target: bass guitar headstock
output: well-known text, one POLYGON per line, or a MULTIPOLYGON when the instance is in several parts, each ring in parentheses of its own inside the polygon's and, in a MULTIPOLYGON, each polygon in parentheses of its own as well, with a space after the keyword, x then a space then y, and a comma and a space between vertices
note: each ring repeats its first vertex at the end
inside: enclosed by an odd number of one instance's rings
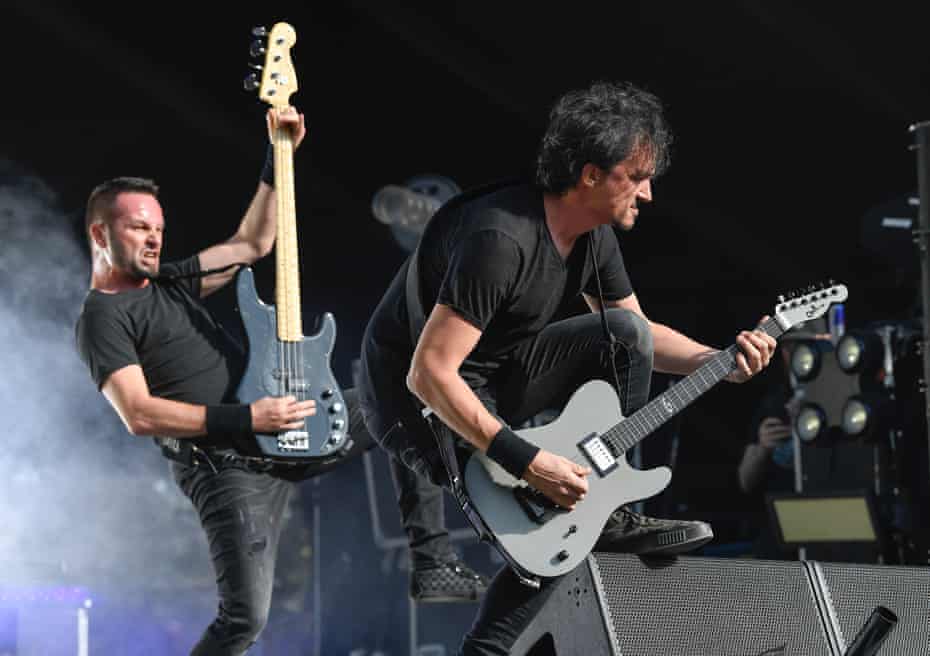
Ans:
POLYGON ((262 64, 253 63, 249 65, 254 70, 246 76, 244 83, 246 90, 253 91, 257 90, 261 100, 276 108, 284 108, 290 104, 290 97, 298 88, 296 72, 292 61, 290 52, 296 41, 296 30, 287 23, 281 22, 275 24, 269 33, 264 27, 254 27, 251 34, 257 38, 250 46, 250 53, 253 58, 263 60, 262 64))

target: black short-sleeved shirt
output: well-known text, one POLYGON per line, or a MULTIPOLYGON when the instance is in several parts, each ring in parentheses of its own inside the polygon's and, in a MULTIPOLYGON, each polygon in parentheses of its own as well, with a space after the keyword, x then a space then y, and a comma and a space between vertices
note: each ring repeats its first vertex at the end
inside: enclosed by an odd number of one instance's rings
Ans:
MULTIPOLYGON (((627 298, 633 291, 613 229, 603 225, 578 239, 566 260, 559 255, 546 224, 542 192, 531 185, 513 185, 466 193, 446 203, 429 222, 418 247, 419 288, 425 316, 436 303, 445 304, 482 331, 480 340, 459 371, 472 388, 479 388, 502 366, 516 346, 540 332, 567 303, 576 299, 582 291, 597 296, 593 265, 588 253, 588 241, 593 239, 605 301, 627 298)), ((361 391, 363 403, 385 413, 397 399, 397 388, 404 389, 404 380, 414 348, 407 321, 405 266, 397 273, 367 326, 363 348, 365 379, 361 391)))
POLYGON ((146 287, 112 294, 92 290, 88 293, 76 325, 76 341, 79 352, 98 388, 102 387, 111 374, 126 366, 135 364, 141 367, 153 396, 196 404, 214 404, 234 401, 235 391, 244 369, 244 352, 218 325, 199 301, 200 278, 166 279, 167 275, 199 273, 199 259, 195 256, 182 261, 162 265, 159 279, 153 280, 146 287))

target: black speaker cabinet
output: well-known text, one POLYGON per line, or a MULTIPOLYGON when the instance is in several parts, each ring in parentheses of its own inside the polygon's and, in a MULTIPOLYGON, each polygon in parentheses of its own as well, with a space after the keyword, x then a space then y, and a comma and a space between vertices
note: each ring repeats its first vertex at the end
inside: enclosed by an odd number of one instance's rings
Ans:
POLYGON ((883 656, 927 656, 930 649, 930 568, 818 563, 811 561, 770 561, 681 557, 677 559, 647 560, 631 555, 595 554, 559 583, 559 589, 526 629, 512 652, 515 656, 540 653, 533 645, 549 643, 557 656, 584 656, 605 654, 639 656, 842 656, 876 606, 885 606, 900 618, 878 652, 883 656), (588 617, 579 633, 578 612, 599 614, 600 624, 588 617))

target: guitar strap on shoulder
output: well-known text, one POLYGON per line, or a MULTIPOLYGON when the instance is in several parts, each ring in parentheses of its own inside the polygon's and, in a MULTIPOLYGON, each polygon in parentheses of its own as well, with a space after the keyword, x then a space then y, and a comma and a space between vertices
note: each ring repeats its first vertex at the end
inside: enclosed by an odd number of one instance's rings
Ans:
MULTIPOLYGON (((609 358, 617 394, 620 395, 621 391, 618 372, 616 366, 616 355, 618 347, 618 341, 615 336, 610 330, 606 317, 605 304, 601 282, 599 274, 599 269, 594 242, 594 231, 589 232, 588 247, 590 253, 598 291, 599 305, 602 328, 604 332, 606 344, 609 351, 609 358)), ((627 409, 621 408, 621 413, 627 409)))

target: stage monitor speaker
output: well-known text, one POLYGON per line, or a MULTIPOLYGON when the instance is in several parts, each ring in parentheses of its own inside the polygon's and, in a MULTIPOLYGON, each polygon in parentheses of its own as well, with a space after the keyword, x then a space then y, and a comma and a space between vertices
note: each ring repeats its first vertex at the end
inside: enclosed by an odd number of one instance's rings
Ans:
POLYGON ((897 615, 899 620, 878 653, 896 656, 930 655, 930 597, 930 569, 856 564, 833 564, 808 561, 772 561, 731 559, 685 558, 650 561, 627 555, 597 554, 592 564, 603 592, 602 607, 607 610, 622 656, 676 655, 713 656, 787 655, 810 656, 842 656, 876 606, 885 606, 897 615))
POLYGON ((839 626, 848 643, 852 642, 855 636, 876 606, 884 606, 893 612, 899 619, 878 654, 890 656, 917 654, 930 654, 930 567, 865 566, 856 564, 821 563, 825 586, 829 590, 839 626))
POLYGON ((899 620, 879 649, 881 656, 925 656, 930 653, 930 568, 820 563, 809 561, 776 561, 682 557, 675 559, 643 559, 630 555, 597 553, 560 581, 556 592, 528 626, 511 652, 516 656, 540 653, 538 646, 548 644, 556 656, 586 656, 590 654, 626 656, 842 656, 876 607, 883 606, 895 613, 899 620))

